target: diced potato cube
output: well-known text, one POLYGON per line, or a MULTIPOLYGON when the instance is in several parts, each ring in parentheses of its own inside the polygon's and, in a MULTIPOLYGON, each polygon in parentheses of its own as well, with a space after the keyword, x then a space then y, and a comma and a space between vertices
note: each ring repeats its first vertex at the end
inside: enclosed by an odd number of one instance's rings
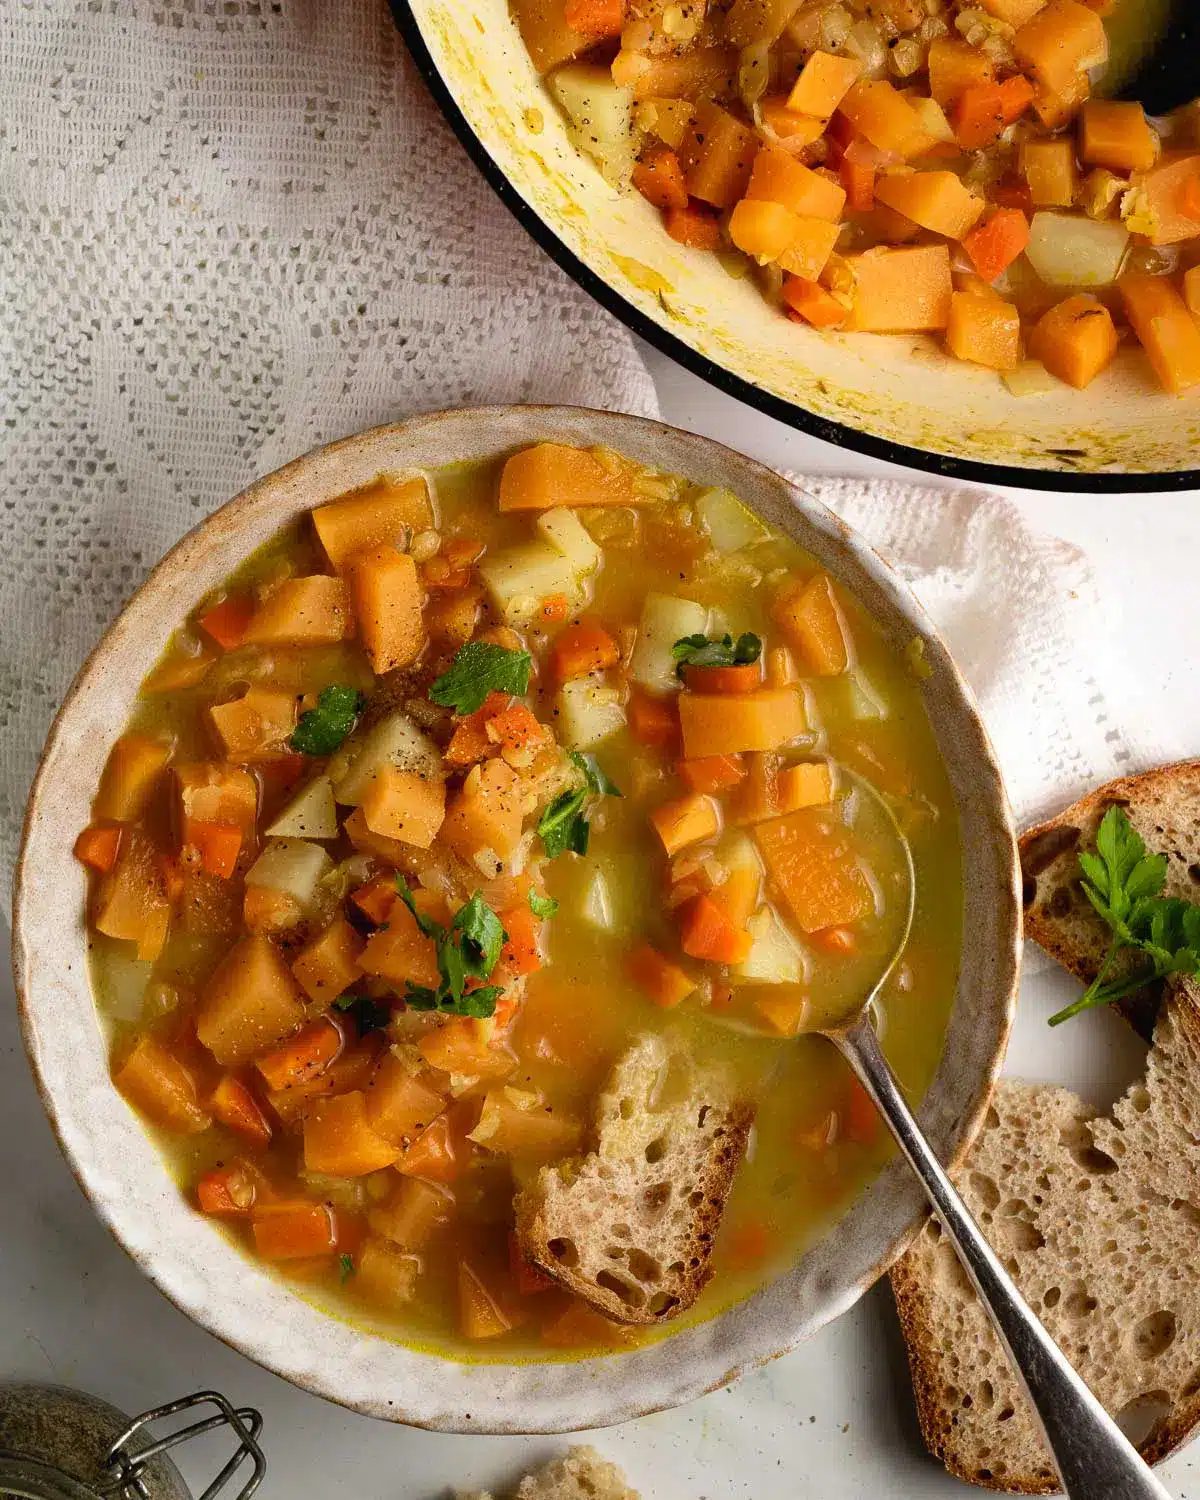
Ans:
POLYGON ((602 551, 573 511, 564 506, 540 513, 535 524, 536 529, 543 538, 567 559, 576 575, 582 578, 596 571, 602 560, 602 551))
POLYGON ((266 830, 269 837, 325 840, 338 837, 337 812, 331 784, 328 776, 319 776, 301 790, 266 830))
POLYGON ((247 887, 265 887, 291 895, 306 910, 312 907, 320 881, 333 871, 333 863, 328 853, 317 844, 298 839, 269 839, 263 851, 247 873, 245 879, 247 887))
POLYGON ((382 719, 362 736, 353 737, 330 765, 334 795, 338 803, 349 806, 360 805, 373 778, 386 766, 412 772, 428 779, 442 775, 442 756, 436 745, 404 712, 397 711, 382 719))
POLYGON ((585 63, 572 63, 560 68, 547 79, 547 86, 570 120, 572 135, 578 147, 596 161, 606 179, 617 187, 628 182, 640 145, 641 131, 634 126, 634 96, 631 90, 616 83, 608 66, 585 63))
POLYGON ((680 686, 673 649, 677 641, 690 635, 707 633, 710 619, 708 606, 676 596, 650 593, 645 597, 630 669, 631 679, 653 692, 677 691, 680 686))
POLYGON ((569 748, 586 749, 596 745, 625 725, 625 712, 617 689, 606 684, 601 674, 593 674, 568 681, 561 688, 556 698, 557 717, 555 727, 561 742, 569 748))

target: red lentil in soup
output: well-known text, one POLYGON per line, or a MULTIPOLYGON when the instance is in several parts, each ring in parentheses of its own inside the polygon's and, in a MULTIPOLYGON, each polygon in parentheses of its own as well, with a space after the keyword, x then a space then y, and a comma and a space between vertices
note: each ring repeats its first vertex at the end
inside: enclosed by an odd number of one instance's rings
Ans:
POLYGON ((881 1125, 832 1048, 805 1029, 869 991, 887 959, 907 884, 889 821, 855 778, 876 786, 912 842, 919 896, 911 939, 879 1005, 885 1049, 914 1098, 928 1086, 939 1057, 958 974, 962 874, 952 792, 923 708, 920 642, 898 650, 858 603, 797 544, 762 522, 728 492, 650 471, 609 451, 539 443, 498 462, 392 478, 329 502, 285 529, 182 622, 110 754, 76 852, 89 871, 93 984, 111 1033, 114 1083, 154 1132, 189 1203, 313 1303, 400 1340, 471 1359, 558 1358, 653 1337, 602 1317, 527 1258, 513 1236, 514 1198, 547 1168, 591 1149, 597 1099, 615 1062, 637 1038, 658 1032, 732 1076, 757 1113, 712 1252, 712 1279, 681 1323, 711 1316, 782 1271, 848 1207, 888 1155, 881 1125))

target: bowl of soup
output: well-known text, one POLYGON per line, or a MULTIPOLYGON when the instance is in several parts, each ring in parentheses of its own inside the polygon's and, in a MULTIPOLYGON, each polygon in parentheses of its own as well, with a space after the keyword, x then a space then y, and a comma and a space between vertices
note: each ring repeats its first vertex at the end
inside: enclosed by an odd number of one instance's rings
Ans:
POLYGON ((395 0, 393 7, 407 43, 451 125, 507 205, 561 266, 635 331, 706 380, 762 411, 827 441, 907 465, 994 483, 1083 491, 1194 488, 1200 419, 1200 139, 1196 107, 1149 120, 1137 102, 1112 99, 1158 36, 1168 8, 1129 0, 1089 8, 1082 0, 894 0, 871 6, 834 0, 737 0, 736 4, 493 0, 465 8, 448 0, 395 0))
POLYGON ((922 1201, 857 1084, 813 1026, 868 993, 889 961, 907 885, 894 830, 904 830, 916 870, 915 922, 875 1014, 886 1051, 943 1161, 961 1161, 986 1109, 1013 1015, 1019 925, 1015 852, 1003 785, 967 688, 909 592, 839 520, 776 474, 716 443, 642 419, 566 408, 498 408, 427 415, 330 445, 267 477, 205 521, 158 565, 82 669, 51 733, 29 806, 15 902, 15 969, 28 1051, 60 1143, 97 1212, 164 1293, 220 1338, 305 1388, 376 1416, 453 1431, 554 1431, 605 1424, 686 1400, 785 1350, 852 1304, 901 1250, 920 1221, 922 1201), (583 1287, 561 1250, 532 1243, 524 1223, 548 1185, 574 1182, 642 1108, 611 1092, 629 1057, 671 1053, 707 1082, 696 1128, 718 1107, 732 1124, 696 1209, 695 1262, 648 1269, 640 1217, 665 1207, 641 1188, 661 1141, 631 1168, 638 1193, 611 1268, 583 1287))

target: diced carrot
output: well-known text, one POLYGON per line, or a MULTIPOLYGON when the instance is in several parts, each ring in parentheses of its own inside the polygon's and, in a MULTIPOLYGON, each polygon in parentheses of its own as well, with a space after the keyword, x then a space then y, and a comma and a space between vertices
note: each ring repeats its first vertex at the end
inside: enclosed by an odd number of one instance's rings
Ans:
POLYGON ((679 909, 680 941, 684 952, 694 958, 725 964, 736 964, 745 959, 752 945, 752 940, 747 932, 739 930, 708 894, 698 894, 679 909))
POLYGON ((676 764, 676 772, 693 793, 716 793, 738 785, 746 776, 745 762, 740 754, 711 756, 689 760, 681 759, 676 764))
POLYGON ((718 250, 722 242, 720 224, 716 214, 711 210, 689 203, 688 207, 667 209, 664 225, 669 236, 677 242, 689 248, 710 251, 718 250))
POLYGON ((265 1261, 290 1260, 329 1255, 337 1249, 337 1222, 332 1211, 324 1204, 301 1202, 281 1202, 257 1207, 253 1213, 252 1228, 256 1251, 265 1261))
POLYGON ((212 1216, 237 1218, 250 1216, 258 1204, 269 1200, 269 1188, 265 1178, 251 1163, 238 1160, 216 1168, 200 1177, 196 1184, 197 1199, 201 1211, 212 1216))
POLYGON ((809 670, 819 676, 836 676, 846 671, 850 663, 849 633, 829 575, 820 571, 805 582, 790 586, 776 599, 772 616, 798 651, 809 670))
POLYGON ((1049 0, 1048 4, 1017 30, 1012 44, 1017 58, 1033 72, 1041 83, 1059 93, 1070 90, 1078 75, 1102 64, 1108 60, 1108 43, 1103 21, 1097 13, 1079 0, 1049 0))
POLYGON ((637 191, 651 203, 664 212, 671 209, 686 209, 689 197, 683 170, 677 153, 667 145, 659 143, 649 146, 632 169, 632 182, 637 191))
POLYGON ((500 913, 500 919, 506 934, 506 940, 501 953, 500 962, 508 973, 515 976, 527 975, 539 969, 542 964, 540 945, 541 922, 527 904, 500 913))
POLYGON ((495 1338, 512 1330, 514 1323, 502 1308, 498 1299, 488 1287, 480 1271, 464 1259, 458 1262, 459 1330, 464 1338, 478 1341, 495 1338))
POLYGON ((856 82, 862 71, 862 63, 856 59, 839 56, 818 50, 808 58, 787 100, 787 107, 801 114, 827 120, 834 113, 848 89, 856 82))
POLYGON ((881 246, 844 258, 844 265, 853 277, 853 301, 846 328, 852 331, 896 332, 911 331, 935 331, 944 329, 949 319, 950 298, 953 288, 948 247, 944 243, 895 249, 881 246))
POLYGON ((303 909, 297 899, 289 893, 266 887, 247 886, 243 898, 243 920, 248 930, 255 933, 273 933, 282 932, 297 925, 303 918, 303 909))
POLYGON ((677 744, 680 734, 679 720, 674 699, 653 696, 635 688, 631 694, 627 708, 627 722, 633 738, 643 745, 665 749, 677 744))
POLYGON ((500 745, 505 756, 513 765, 525 766, 531 764, 538 751, 552 741, 551 731, 537 719, 533 712, 524 704, 516 702, 490 720, 485 731, 490 741, 500 745))
POLYGON ((630 979, 642 989, 655 1004, 665 1009, 674 1008, 696 990, 696 984, 682 969, 668 960, 647 942, 635 947, 626 957, 625 970, 630 979))
POLYGON ((1091 100, 1083 104, 1080 115, 1079 151, 1082 161, 1090 165, 1105 167, 1119 173, 1151 170, 1160 152, 1158 138, 1150 126, 1141 103, 1110 100, 1091 100))
POLYGON ((397 894, 394 877, 387 875, 381 875, 352 893, 350 899, 375 927, 383 926, 388 920, 391 910, 397 899, 397 894))
POLYGON ((446 803, 445 783, 441 778, 387 764, 380 767, 370 779, 361 801, 362 818, 371 833, 421 849, 429 849, 444 822, 446 803))
POLYGON ((803 990, 793 985, 761 986, 753 1001, 753 1007, 766 1025, 777 1035, 783 1037, 797 1036, 809 1014, 809 1001, 803 990))
POLYGON ((424 599, 413 558, 388 546, 355 555, 350 563, 351 589, 362 644, 374 671, 381 674, 409 664, 416 659, 425 645, 426 635, 422 613, 424 599))
POLYGON ((383 546, 404 547, 410 532, 419 532, 433 526, 435 521, 428 483, 423 476, 403 480, 383 479, 312 511, 314 529, 333 567, 340 572, 354 554, 383 546))
POLYGON ((1200 223, 1200 174, 1194 174, 1187 177, 1178 194, 1178 209, 1180 214, 1200 223))
POLYGON ((777 813, 786 814, 804 807, 828 805, 834 798, 834 774, 828 762, 804 762, 779 770, 776 780, 777 813))
POLYGON ((515 1233, 510 1233, 508 1239, 510 1273, 517 1290, 522 1296, 535 1295, 555 1288, 557 1283, 537 1267, 525 1254, 515 1233))
POLYGON ((367 1116, 365 1094, 361 1091, 351 1091, 317 1101, 304 1119, 304 1162, 308 1170, 335 1176, 352 1177, 366 1176, 395 1162, 400 1153, 398 1147, 375 1132, 367 1116))
POLYGON ((566 594, 559 593, 549 596, 543 600, 539 609, 538 614, 540 621, 546 624, 559 623, 565 620, 570 612, 570 602, 566 594))
POLYGON ((694 793, 683 798, 661 804, 650 815, 650 820, 669 858, 688 845, 714 836, 720 829, 720 815, 713 799, 702 794, 694 793))
POLYGON ((582 620, 564 629, 555 639, 551 649, 551 660, 555 679, 559 684, 615 665, 620 655, 617 643, 609 633, 594 621, 582 620))
POLYGON ((444 755, 445 760, 451 765, 464 766, 472 765, 485 758, 495 743, 487 736, 486 727, 489 722, 508 707, 512 700, 508 695, 492 692, 477 711, 460 719, 444 755))
POLYGON ((203 615, 198 622, 200 628, 224 651, 234 650, 241 645, 255 610, 255 603, 252 597, 245 595, 233 595, 226 598, 203 615))
POLYGON ((1020 360, 1020 318, 1016 306, 990 293, 984 295, 969 291, 956 291, 953 295, 946 337, 947 350, 956 358, 999 371, 1014 369, 1020 360))
POLYGON ((830 927, 811 934, 811 939, 814 944, 829 953, 844 956, 854 952, 858 946, 853 931, 843 927, 830 927))
POLYGON ((625 19, 625 0, 566 0, 564 14, 566 23, 571 29, 597 39, 620 35, 625 19))
POLYGON ((467 1169, 473 1147, 468 1137, 477 1122, 477 1111, 464 1112, 460 1104, 445 1111, 431 1122, 402 1153, 396 1163, 396 1170, 402 1174, 441 1183, 452 1183, 467 1169))
POLYGON ((255 1146, 265 1149, 272 1137, 271 1125, 250 1089, 234 1073, 226 1072, 219 1081, 209 1098, 209 1108, 217 1120, 255 1146))
POLYGON ((993 64, 985 54, 965 41, 954 37, 936 38, 930 43, 927 62, 931 97, 944 109, 950 109, 966 91, 994 83, 995 73, 993 64))
POLYGON ((859 79, 848 91, 840 103, 839 111, 861 135, 880 150, 892 152, 905 158, 918 154, 933 142, 922 127, 920 118, 907 99, 886 80, 859 79))
POLYGON ((881 151, 860 136, 854 136, 845 147, 839 168, 840 180, 847 193, 847 209, 862 212, 871 210, 875 203, 875 180, 880 169, 892 159, 889 154, 881 151))
POLYGON ((848 1080, 839 1113, 840 1121, 840 1135, 851 1143, 870 1144, 880 1137, 882 1126, 878 1110, 857 1078, 852 1077, 848 1080))
MULTIPOLYGON (((502 512, 514 510, 543 510, 561 507, 628 505, 636 502, 634 483, 637 471, 632 464, 604 463, 593 453, 585 449, 553 442, 540 442, 520 450, 507 460, 502 471, 497 498, 498 509, 502 512)), ((521 642, 501 639, 495 642, 516 650, 521 642)))
POLYGON ((905 171, 885 174, 878 179, 875 189, 876 199, 922 227, 952 239, 961 239, 977 222, 985 208, 983 199, 969 190, 955 173, 947 171, 905 171))
POLYGON ((309 1025, 290 1039, 257 1060, 255 1065, 270 1088, 276 1091, 303 1084, 324 1072, 342 1051, 345 1039, 341 1030, 330 1018, 322 1017, 309 1025))
POLYGON ((792 275, 785 275, 782 296, 787 305, 806 322, 817 328, 835 327, 844 323, 848 315, 848 308, 817 281, 792 275))
POLYGON ((681 147, 680 156, 689 195, 720 209, 730 209, 746 192, 759 144, 756 132, 711 100, 704 100, 698 105, 692 125, 681 147))
POLYGON ((1030 226, 1025 214, 1018 208, 1000 208, 995 211, 987 221, 974 229, 963 238, 962 245, 979 275, 987 282, 994 282, 1026 249, 1030 240, 1030 226))
POLYGON ((685 680, 689 690, 699 693, 726 694, 750 694, 762 684, 762 669, 760 663, 756 663, 727 666, 685 667, 685 680))
POLYGON ((685 692, 679 696, 678 704, 685 756, 689 758, 777 749, 804 733, 807 726, 803 698, 797 688, 763 689, 744 695, 713 695, 685 692))
POLYGON ((1127 316, 1162 386, 1168 391, 1178 394, 1200 383, 1200 326, 1189 311, 1180 294, 1166 277, 1136 272, 1122 276, 1117 284, 1127 316))
POLYGON ((723 883, 712 890, 710 897, 712 901, 724 914, 735 928, 744 929, 758 904, 761 881, 759 870, 747 866, 739 866, 731 871, 723 883))
POLYGON ((91 825, 83 830, 76 839, 73 852, 76 858, 89 867, 103 873, 111 870, 116 863, 121 835, 121 827, 109 825, 91 825))
POLYGON ((853 924, 875 909, 871 889, 856 860, 847 831, 814 809, 805 809, 757 824, 753 832, 772 880, 803 932, 812 933, 828 926, 853 924))
POLYGON ((171 755, 171 746, 142 734, 131 732, 120 737, 113 745, 101 775, 94 805, 94 814, 98 819, 119 822, 132 822, 139 818, 149 802, 159 778, 171 755))
POLYGON ((220 821, 207 822, 192 818, 185 818, 182 833, 184 846, 196 849, 200 856, 201 868, 208 873, 223 879, 229 879, 235 870, 243 839, 243 829, 235 823, 220 821))

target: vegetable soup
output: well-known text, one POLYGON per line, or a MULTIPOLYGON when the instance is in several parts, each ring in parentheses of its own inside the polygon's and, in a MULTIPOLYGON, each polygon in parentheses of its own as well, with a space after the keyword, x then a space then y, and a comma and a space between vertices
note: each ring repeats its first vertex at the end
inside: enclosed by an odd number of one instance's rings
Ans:
POLYGON ((311 1302, 386 1335, 463 1358, 562 1358, 655 1336, 602 1315, 529 1257, 514 1233, 514 1200, 595 1146, 597 1102, 620 1058, 653 1033, 724 1078, 757 1115, 711 1250, 711 1279, 681 1322, 710 1317, 780 1273, 844 1212, 889 1155, 883 1127, 832 1046, 805 1031, 871 990, 896 942, 909 886, 894 827, 910 838, 918 880, 915 925, 878 1008, 886 1053, 915 1100, 932 1080, 954 996, 960 945, 960 845, 954 801, 921 700, 929 670, 919 638, 897 646, 803 548, 760 521, 730 493, 648 470, 610 451, 540 443, 488 464, 380 480, 302 516, 181 622, 109 757, 76 852, 90 872, 89 922, 95 993, 111 1033, 114 1083, 152 1129, 190 1203, 311 1302))
POLYGON ((1060 382, 1083 389, 1106 369, 1124 340, 1142 346, 1151 379, 1172 393, 1200 384, 1200 100, 1165 119, 1149 120, 1140 104, 1090 96, 1131 73, 1167 17, 1162 0, 664 0, 510 0, 527 49, 580 146, 616 186, 639 192, 659 211, 667 234, 688 248, 721 255, 733 275, 753 273, 780 314, 824 331, 937 334, 949 355, 999 372, 1016 396, 1042 395, 1060 382))

